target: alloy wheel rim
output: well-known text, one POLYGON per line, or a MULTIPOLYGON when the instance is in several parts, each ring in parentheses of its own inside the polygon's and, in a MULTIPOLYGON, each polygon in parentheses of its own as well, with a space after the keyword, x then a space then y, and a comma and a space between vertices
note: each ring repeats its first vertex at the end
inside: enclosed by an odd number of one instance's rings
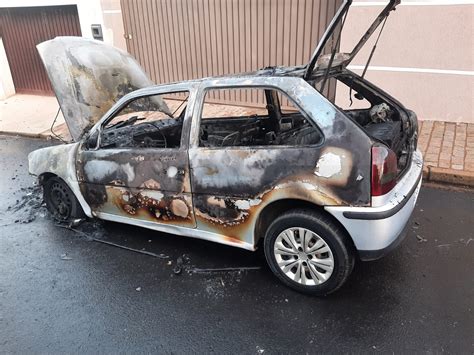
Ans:
POLYGON ((298 227, 284 229, 277 237, 274 244, 274 254, 277 264, 282 272, 293 281, 305 286, 312 286, 319 285, 327 281, 333 273, 334 267, 334 259, 333 254, 328 244, 319 236, 315 233, 307 229, 298 227))

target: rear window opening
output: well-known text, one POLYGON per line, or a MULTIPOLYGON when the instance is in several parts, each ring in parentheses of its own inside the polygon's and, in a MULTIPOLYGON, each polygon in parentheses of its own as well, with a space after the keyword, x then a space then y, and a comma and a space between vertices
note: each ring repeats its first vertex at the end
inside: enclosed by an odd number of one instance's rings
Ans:
MULTIPOLYGON (((328 80, 327 87, 334 90, 324 90, 325 96, 329 99, 342 111, 355 122, 360 125, 369 136, 377 142, 382 142, 396 154, 398 167, 398 175, 402 174, 405 170, 414 147, 412 143, 413 131, 409 129, 408 116, 402 106, 388 99, 381 93, 375 89, 367 85, 363 79, 359 80, 354 76, 346 74, 333 75, 328 80)), ((316 90, 321 85, 321 81, 315 83, 316 90)))

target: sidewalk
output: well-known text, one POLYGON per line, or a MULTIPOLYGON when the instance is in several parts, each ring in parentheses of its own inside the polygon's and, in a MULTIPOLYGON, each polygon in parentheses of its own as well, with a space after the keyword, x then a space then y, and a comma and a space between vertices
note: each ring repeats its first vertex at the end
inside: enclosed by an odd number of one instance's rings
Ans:
MULTIPOLYGON (((418 147, 422 152, 425 160, 424 173, 424 180, 436 182, 465 185, 474 187, 474 124, 441 122, 424 120, 419 122, 419 140, 418 147)), ((56 98, 52 96, 16 95, 0 102, 0 134, 16 135, 49 139, 54 138, 51 133, 50 128, 59 107, 56 98)), ((53 131, 64 140, 69 141, 70 137, 67 127, 60 112, 53 131)))
MULTIPOLYGON (((55 96, 43 96, 35 95, 18 94, 0 101, 0 134, 17 135, 38 138, 43 138, 48 139, 52 137, 51 130, 51 126, 59 108, 59 105, 55 96)), ((70 135, 61 112, 60 111, 53 130, 58 135, 66 141, 70 141, 70 135)))
POLYGON ((425 180, 474 186, 474 124, 430 121, 419 121, 419 138, 418 147, 422 151, 424 158, 424 176, 425 180))

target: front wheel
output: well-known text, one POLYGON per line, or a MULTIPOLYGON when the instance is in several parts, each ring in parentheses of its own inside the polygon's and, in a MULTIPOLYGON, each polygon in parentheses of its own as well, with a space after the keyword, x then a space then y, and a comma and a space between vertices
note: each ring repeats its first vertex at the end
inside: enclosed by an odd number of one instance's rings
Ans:
POLYGON ((73 218, 83 218, 85 215, 79 202, 72 191, 64 181, 57 177, 52 177, 46 181, 43 187, 43 196, 47 207, 55 220, 62 221, 67 221, 73 218))
POLYGON ((347 238, 345 231, 328 217, 310 210, 295 210, 283 214, 270 225, 265 236, 264 247, 266 259, 273 273, 286 285, 300 292, 320 296, 326 295, 335 291, 342 286, 349 276, 353 268, 355 260, 353 249, 347 238))

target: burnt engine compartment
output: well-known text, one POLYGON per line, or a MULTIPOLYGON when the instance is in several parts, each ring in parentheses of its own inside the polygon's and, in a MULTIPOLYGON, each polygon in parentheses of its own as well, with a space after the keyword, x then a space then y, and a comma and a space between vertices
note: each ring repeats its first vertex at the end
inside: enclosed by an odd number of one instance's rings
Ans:
POLYGON ((267 116, 233 117, 210 119, 203 120, 200 129, 200 146, 207 147, 248 146, 283 145, 308 145, 318 143, 321 139, 321 135, 317 129, 309 123, 307 119, 299 113, 286 115, 277 121, 267 116))
MULTIPOLYGON (((175 148, 180 146, 180 142, 182 127, 182 120, 169 118, 159 120, 143 122, 131 125, 109 127, 102 131, 101 138, 101 148, 124 148, 128 147, 147 148, 175 148)), ((138 117, 136 121, 141 121, 138 117)))

